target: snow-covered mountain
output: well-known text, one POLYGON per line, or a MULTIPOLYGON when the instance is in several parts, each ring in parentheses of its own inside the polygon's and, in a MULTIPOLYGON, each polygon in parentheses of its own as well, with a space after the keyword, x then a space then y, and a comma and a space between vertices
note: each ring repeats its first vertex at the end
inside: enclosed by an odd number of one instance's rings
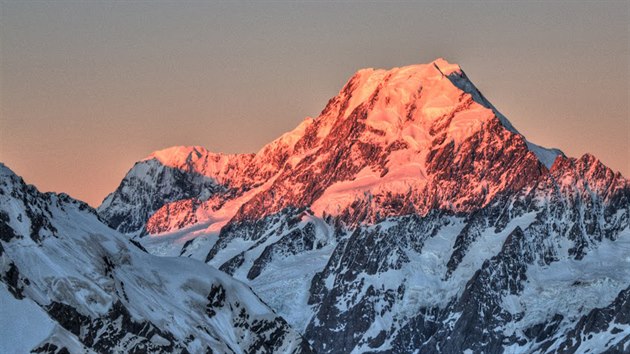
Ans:
POLYGON ((0 341, 0 353, 93 353, 197 353, 312 352, 302 337, 257 297, 248 286, 211 267, 192 259, 159 257, 148 254, 140 245, 106 226, 92 208, 63 194, 41 193, 25 182, 0 163, 0 341))
POLYGON ((295 129, 266 146, 255 155, 217 155, 198 147, 176 147, 157 152, 135 166, 124 179, 117 191, 108 196, 98 211, 114 227, 124 232, 138 232, 146 224, 151 234, 175 230, 191 224, 236 216, 240 220, 256 220, 289 207, 308 207, 317 215, 338 215, 358 204, 366 205, 367 215, 354 222, 373 222, 388 216, 412 213, 423 215, 434 209, 470 212, 486 205, 502 192, 519 190, 534 182, 550 168, 560 151, 542 148, 527 141, 475 88, 458 66, 441 59, 429 64, 384 70, 365 69, 356 73, 337 96, 332 99, 317 119, 307 118, 295 129))
POLYGON ((135 215, 133 203, 110 204, 110 200, 140 200, 146 192, 130 188, 112 193, 99 209, 100 216, 123 215, 122 220, 141 220, 129 234, 155 254, 198 258, 247 283, 311 343, 318 353, 447 353, 630 352, 630 183, 589 154, 577 159, 527 141, 472 84, 459 66, 439 59, 431 63, 387 70, 364 69, 356 73, 316 118, 309 118, 253 155, 221 157, 236 167, 224 168, 228 163, 210 164, 218 156, 198 147, 177 147, 158 152, 141 164, 153 163, 157 167, 147 172, 136 165, 121 184, 129 186, 132 178, 143 178, 157 193, 161 207, 151 214, 135 215), (159 192, 173 187, 156 176, 160 167, 186 174, 204 176, 216 183, 210 187, 192 183, 186 198, 159 198, 159 192))
POLYGON ((473 85, 459 66, 440 59, 430 63, 386 70, 363 69, 356 73, 316 118, 309 118, 254 154, 226 155, 212 153, 200 147, 174 147, 154 153, 131 169, 115 192, 109 195, 98 209, 100 218, 154 255, 199 259, 249 285, 261 299, 307 340, 316 353, 571 353, 630 352, 630 182, 588 154, 578 158, 567 157, 560 150, 544 148, 526 140, 473 85))

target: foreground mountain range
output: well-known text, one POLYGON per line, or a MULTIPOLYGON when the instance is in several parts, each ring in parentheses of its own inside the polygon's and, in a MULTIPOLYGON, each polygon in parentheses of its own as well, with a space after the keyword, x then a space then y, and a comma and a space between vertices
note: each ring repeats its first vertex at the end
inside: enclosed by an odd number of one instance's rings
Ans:
POLYGON ((83 351, 189 352, 446 353, 630 353, 630 183, 589 154, 577 159, 527 141, 474 87, 459 66, 439 59, 431 63, 387 70, 364 69, 356 73, 316 118, 307 118, 296 128, 252 154, 214 154, 200 147, 176 147, 156 152, 136 164, 96 211, 64 195, 40 194, 3 166, 0 210, 2 298, 14 311, 4 318, 28 317, 29 340, 1 340, 9 348, 35 348, 40 352, 83 351))
POLYGON ((32 351, 39 353, 75 353, 96 352, 145 353, 149 352, 178 353, 198 352, 247 353, 261 349, 268 352, 311 352, 305 341, 255 295, 248 286, 201 262, 183 258, 171 258, 152 256, 138 244, 106 226, 92 208, 65 195, 41 194, 0 163, 0 241, 0 297, 2 301, 2 353, 16 353, 32 351))

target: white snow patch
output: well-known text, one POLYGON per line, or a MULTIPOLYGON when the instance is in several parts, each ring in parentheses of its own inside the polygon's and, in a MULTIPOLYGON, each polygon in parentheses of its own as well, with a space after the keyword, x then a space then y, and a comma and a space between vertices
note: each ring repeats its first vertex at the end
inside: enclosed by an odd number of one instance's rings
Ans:
POLYGON ((0 353, 28 353, 36 346, 50 335, 55 326, 55 322, 51 320, 47 313, 34 302, 27 298, 20 300, 16 299, 8 290, 4 283, 0 283, 0 353))

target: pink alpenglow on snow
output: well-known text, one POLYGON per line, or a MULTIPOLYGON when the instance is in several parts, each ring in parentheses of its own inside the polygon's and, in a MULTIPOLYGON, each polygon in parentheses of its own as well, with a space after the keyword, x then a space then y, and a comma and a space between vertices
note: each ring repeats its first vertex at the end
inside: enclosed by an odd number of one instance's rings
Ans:
POLYGON ((193 225, 207 224, 208 231, 216 232, 231 219, 256 219, 275 213, 289 206, 309 208, 315 216, 336 215, 354 205, 371 210, 372 218, 411 212, 423 214, 434 208, 463 212, 481 208, 503 191, 521 189, 540 175, 547 173, 560 151, 541 147, 527 141, 478 91, 459 66, 440 58, 430 63, 390 69, 360 69, 327 105, 317 118, 307 118, 296 128, 265 146, 257 154, 214 154, 201 147, 174 147, 153 153, 145 161, 153 159, 166 166, 208 177, 226 188, 223 193, 215 193, 211 198, 193 197, 168 203, 155 212, 147 223, 147 231, 153 235, 193 225), (404 207, 387 208, 388 203, 404 203, 404 207))

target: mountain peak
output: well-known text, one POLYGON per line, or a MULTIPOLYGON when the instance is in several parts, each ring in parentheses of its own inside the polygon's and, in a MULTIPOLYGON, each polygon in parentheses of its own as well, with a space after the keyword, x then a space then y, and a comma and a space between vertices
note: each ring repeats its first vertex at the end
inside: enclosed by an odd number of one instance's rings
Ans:
POLYGON ((253 156, 253 154, 236 154, 214 153, 201 146, 175 146, 156 151, 152 153, 142 161, 149 161, 154 160, 158 161, 161 165, 190 172, 194 172, 209 177, 223 179, 224 175, 234 170, 242 168, 253 156))
POLYGON ((461 68, 458 64, 454 63, 450 63, 445 59, 441 57, 440 57, 436 59, 430 64, 433 64, 440 72, 446 76, 450 75, 454 73, 460 73, 462 72, 461 68))
MULTIPOLYGON (((202 198, 170 206, 166 204, 160 215, 171 215, 173 210, 187 209, 175 224, 184 225, 193 220, 226 220, 234 216, 235 220, 255 219, 278 212, 287 207, 308 207, 317 215, 336 215, 353 205, 368 205, 376 200, 405 199, 405 207, 388 209, 377 203, 369 207, 376 217, 411 211, 422 215, 433 209, 467 212, 481 208, 506 191, 519 190, 547 172, 560 152, 529 143, 509 122, 476 88, 457 64, 439 58, 429 63, 384 69, 365 68, 357 71, 317 117, 305 119, 298 127, 266 145, 255 155, 230 155, 214 154, 201 147, 175 147, 155 152, 148 159, 176 169, 211 178, 222 196, 212 199, 202 198)), ((186 191, 174 195, 196 195, 186 191)), ((152 190, 161 190, 158 185, 151 185, 152 190)), ((154 168, 156 177, 162 171, 154 168)), ((176 201, 168 196, 166 203, 176 201)), ((112 208, 105 203, 103 210, 112 208)))
POLYGON ((5 177, 11 177, 16 176, 14 172, 4 164, 5 163, 0 162, 0 176, 5 177))
POLYGON ((338 110, 332 113, 338 117, 347 118, 358 106, 365 105, 371 112, 387 110, 406 115, 413 112, 402 112, 417 109, 423 119, 433 119, 448 113, 448 111, 458 104, 462 94, 462 90, 447 79, 449 75, 462 73, 459 65, 450 63, 441 57, 427 64, 419 64, 387 69, 380 69, 368 68, 357 71, 346 84, 337 96, 333 98, 321 115, 334 111, 334 106, 336 102, 338 110))
POLYGON ((395 67, 390 69, 374 68, 364 68, 357 71, 350 80, 356 77, 372 77, 373 80, 377 80, 383 77, 390 77, 400 72, 408 75, 426 77, 434 76, 438 73, 440 77, 455 74, 461 74, 462 70, 458 64, 449 62, 445 59, 440 57, 426 64, 415 64, 399 67, 395 67))
POLYGON ((146 158, 144 160, 156 159, 165 165, 175 167, 184 164, 190 158, 196 156, 197 158, 210 153, 208 150, 203 147, 199 146, 175 146, 159 150, 153 152, 146 158))
POLYGON ((326 126, 331 127, 350 117, 360 120, 367 126, 367 130, 381 137, 373 137, 388 143, 395 141, 403 141, 416 150, 426 149, 434 145, 434 135, 445 134, 444 141, 448 142, 452 140, 460 142, 498 119, 505 128, 514 133, 518 133, 515 128, 487 102, 465 75, 459 65, 450 63, 441 57, 429 63, 384 69, 375 69, 371 68, 359 70, 346 84, 336 97, 331 99, 319 118, 319 131, 329 131, 333 128, 321 129, 326 126))

